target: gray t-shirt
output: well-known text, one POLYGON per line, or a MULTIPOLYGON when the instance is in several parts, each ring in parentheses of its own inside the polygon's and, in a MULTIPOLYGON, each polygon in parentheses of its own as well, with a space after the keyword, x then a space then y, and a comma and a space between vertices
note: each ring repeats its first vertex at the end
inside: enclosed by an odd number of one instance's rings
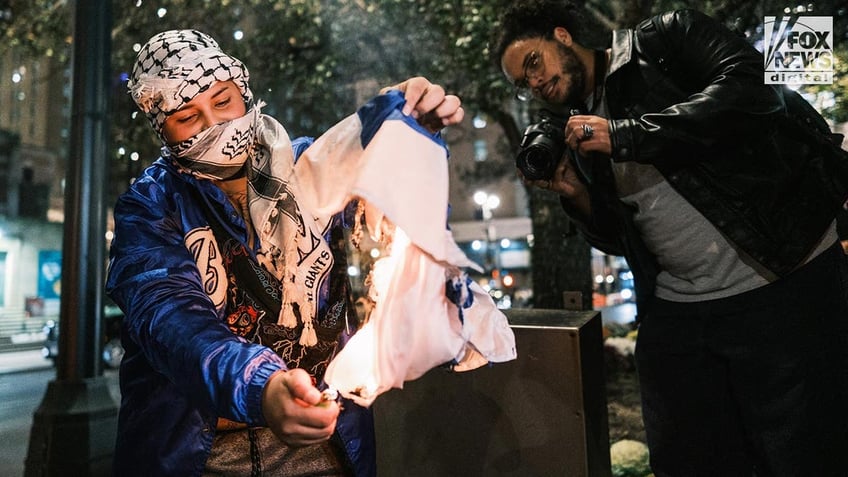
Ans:
MULTIPOLYGON (((623 201, 635 208, 634 221, 646 246, 656 257, 661 270, 657 278, 656 297, 672 301, 685 302, 701 301, 732 296, 766 285, 776 277, 749 258, 733 244, 699 212, 674 189, 653 166, 632 162, 612 163, 618 194, 623 201)), ((808 260, 816 256, 836 241, 835 221, 808 260)))

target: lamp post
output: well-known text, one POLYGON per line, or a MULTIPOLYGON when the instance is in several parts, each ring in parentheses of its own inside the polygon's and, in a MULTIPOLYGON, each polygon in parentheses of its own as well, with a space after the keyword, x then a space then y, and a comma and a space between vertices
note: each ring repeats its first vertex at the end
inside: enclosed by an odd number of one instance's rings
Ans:
POLYGON ((500 198, 496 195, 488 193, 484 191, 476 191, 473 196, 474 202, 479 206, 482 211, 482 217, 485 227, 486 249, 486 272, 489 273, 498 267, 497 258, 494 251, 496 236, 496 231, 493 222, 493 218, 492 211, 500 205, 500 198))
POLYGON ((98 477, 110 475, 117 424, 118 408, 111 395, 100 361, 104 260, 103 238, 105 234, 104 183, 105 173, 103 161, 107 156, 110 71, 111 26, 111 2, 104 0, 75 1, 73 49, 73 87, 72 114, 63 242, 59 353, 55 380, 50 382, 41 403, 34 413, 24 475, 28 477, 49 477, 63 475, 98 477))

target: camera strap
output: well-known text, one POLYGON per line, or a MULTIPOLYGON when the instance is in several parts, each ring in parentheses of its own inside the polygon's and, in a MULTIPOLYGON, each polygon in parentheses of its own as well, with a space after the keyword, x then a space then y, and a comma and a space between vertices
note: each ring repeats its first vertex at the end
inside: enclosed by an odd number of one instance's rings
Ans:
MULTIPOLYGON (((605 75, 606 71, 606 50, 595 50, 594 61, 594 87, 591 101, 591 105, 584 105, 585 112, 576 114, 591 114, 595 111, 600 109, 600 102, 603 96, 605 75)), ((592 180, 592 169, 593 159, 584 157, 569 149, 569 155, 580 180, 586 184, 591 184, 592 180)), ((571 114, 575 114, 574 110, 571 114)))

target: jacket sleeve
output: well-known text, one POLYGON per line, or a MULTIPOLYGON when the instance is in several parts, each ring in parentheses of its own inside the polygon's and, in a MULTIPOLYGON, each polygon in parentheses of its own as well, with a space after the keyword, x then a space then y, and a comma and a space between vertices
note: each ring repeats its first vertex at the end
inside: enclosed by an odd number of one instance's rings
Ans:
MULTIPOLYGON (((650 62, 652 66, 640 66, 643 72, 650 70, 658 71, 665 79, 656 82, 651 78, 645 78, 648 82, 646 95, 673 96, 672 90, 682 90, 684 100, 655 111, 644 111, 629 118, 616 118, 610 122, 612 156, 615 161, 633 160, 644 163, 654 163, 659 160, 685 161, 702 155, 693 155, 691 151, 747 140, 769 130, 784 108, 782 97, 776 88, 764 83, 763 56, 742 38, 705 14, 692 10, 681 10, 664 14, 642 22, 635 32, 634 49, 639 52, 638 62, 650 62)), ((638 104, 643 98, 631 98, 638 104)))
POLYGON ((270 375, 285 366, 282 360, 267 347, 250 343, 231 333, 219 317, 210 297, 204 291, 204 284, 223 277, 208 276, 201 278, 194 258, 185 245, 181 213, 177 213, 177 204, 191 201, 178 193, 166 194, 158 184, 151 181, 138 184, 118 201, 115 210, 115 239, 110 249, 110 263, 106 291, 125 313, 125 327, 128 339, 137 344, 146 359, 154 370, 164 375, 199 406, 219 416, 253 425, 264 425, 261 407, 262 391, 270 375))

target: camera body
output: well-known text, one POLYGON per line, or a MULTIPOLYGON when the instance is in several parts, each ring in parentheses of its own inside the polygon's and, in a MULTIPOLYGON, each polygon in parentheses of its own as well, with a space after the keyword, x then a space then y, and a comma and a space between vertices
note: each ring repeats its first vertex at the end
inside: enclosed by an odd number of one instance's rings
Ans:
POLYGON ((554 116, 552 112, 545 110, 540 111, 538 121, 529 125, 525 130, 519 147, 519 151, 516 157, 516 166, 528 180, 551 180, 562 157, 567 151, 564 133, 565 124, 571 115, 580 114, 579 109, 571 109, 564 119, 560 119, 554 116))

